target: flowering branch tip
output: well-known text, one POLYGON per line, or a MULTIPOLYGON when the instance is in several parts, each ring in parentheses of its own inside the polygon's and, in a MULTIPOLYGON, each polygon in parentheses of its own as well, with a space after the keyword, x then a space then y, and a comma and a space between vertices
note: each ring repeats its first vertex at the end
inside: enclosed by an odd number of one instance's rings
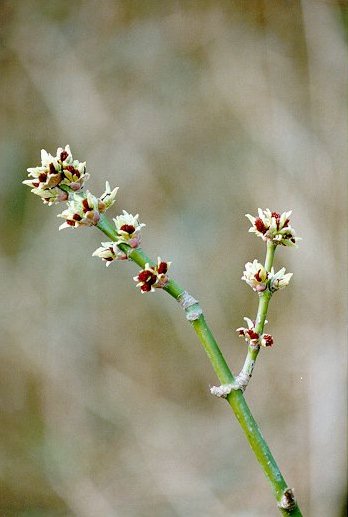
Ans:
POLYGON ((301 240, 301 238, 296 236, 296 231, 290 226, 290 216, 293 211, 284 212, 281 214, 268 209, 264 210, 258 208, 258 217, 254 217, 249 214, 245 214, 253 226, 248 231, 254 233, 266 241, 271 241, 276 245, 290 246, 297 247, 297 241, 301 240))

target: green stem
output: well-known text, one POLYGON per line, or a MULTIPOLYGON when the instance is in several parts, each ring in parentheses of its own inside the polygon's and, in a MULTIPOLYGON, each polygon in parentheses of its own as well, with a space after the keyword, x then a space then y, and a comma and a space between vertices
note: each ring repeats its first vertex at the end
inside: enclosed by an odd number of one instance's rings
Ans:
MULTIPOLYGON (((260 336, 263 332, 269 304, 272 294, 268 288, 259 294, 259 301, 255 325, 255 330, 260 336)), ((245 377, 250 379, 252 375, 256 360, 260 350, 260 346, 249 345, 247 354, 241 373, 243 373, 245 377)), ((272 241, 267 241, 267 249, 265 261, 265 269, 269 273, 273 265, 274 257, 276 246, 272 241)))
MULTIPOLYGON (((232 391, 226 398, 234 412, 245 434, 247 439, 272 487, 275 496, 278 502, 279 509, 283 515, 298 517, 302 515, 295 501, 291 509, 286 509, 279 507, 287 492, 288 487, 256 422, 246 402, 241 390, 232 391)), ((197 302, 186 309, 187 319, 191 320, 192 325, 205 350, 208 357, 221 384, 234 383, 234 377, 226 362, 218 345, 202 313, 195 320, 189 316, 200 307, 197 302)), ((126 244, 120 243, 118 247, 143 269, 146 263, 153 264, 140 248, 132 249, 126 244)), ((117 241, 118 237, 115 229, 103 214, 98 224, 98 228, 113 241, 117 241)), ((163 289, 177 300, 185 293, 184 289, 171 279, 163 289)), ((258 315, 259 319, 259 328, 263 328, 265 316, 267 312, 268 304, 271 292, 268 296, 263 296, 260 300, 258 315)), ((266 263, 270 269, 273 260, 267 254, 266 263)), ((269 246, 268 253, 274 255, 274 251, 269 246)))

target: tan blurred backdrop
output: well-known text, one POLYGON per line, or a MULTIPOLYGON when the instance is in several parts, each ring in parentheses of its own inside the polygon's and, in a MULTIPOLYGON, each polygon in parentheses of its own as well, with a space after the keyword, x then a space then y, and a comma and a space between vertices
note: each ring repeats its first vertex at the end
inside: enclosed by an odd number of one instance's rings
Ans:
POLYGON ((250 235, 244 213, 255 213, 259 206, 280 211, 293 209, 292 224, 303 238, 298 249, 278 249, 275 265, 295 272, 291 286, 272 301, 268 319, 277 345, 261 354, 246 397, 290 486, 294 486, 305 516, 336 517, 344 515, 346 472, 346 363, 344 322, 346 295, 347 42, 347 3, 331 1, 134 1, 3 0, 1 4, 1 247, 0 480, 0 516, 236 517, 278 515, 269 486, 227 405, 210 397, 208 386, 217 382, 202 349, 178 306, 162 292, 141 297, 131 277, 138 271, 132 264, 120 263, 107 268, 91 254, 104 237, 94 229, 57 231, 59 207, 46 207, 21 184, 28 167, 38 165, 41 147, 53 152, 69 142, 74 156, 88 164, 91 191, 102 193, 105 179, 121 187, 114 216, 123 209, 139 214, 146 225, 142 244, 149 254, 173 260, 172 275, 198 298, 235 373, 241 366, 246 351, 233 330, 255 314, 257 298, 240 279, 245 262, 265 255, 262 241, 250 235))

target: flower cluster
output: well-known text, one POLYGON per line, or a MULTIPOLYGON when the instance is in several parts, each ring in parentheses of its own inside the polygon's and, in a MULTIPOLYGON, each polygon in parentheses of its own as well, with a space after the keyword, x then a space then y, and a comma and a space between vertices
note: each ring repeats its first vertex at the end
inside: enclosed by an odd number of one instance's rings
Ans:
POLYGON ((286 246, 297 246, 297 241, 301 239, 296 236, 295 230, 290 226, 290 216, 292 211, 285 212, 281 214, 276 212, 272 212, 268 209, 264 210, 258 208, 258 217, 254 217, 249 214, 245 214, 253 226, 248 230, 265 240, 269 240, 278 246, 278 244, 286 246))
POLYGON ((77 192, 82 190, 85 182, 90 176, 86 171, 86 162, 81 162, 73 159, 70 148, 68 145, 64 148, 58 148, 55 157, 41 149, 41 166, 27 169, 30 179, 22 182, 32 188, 32 192, 40 197, 44 203, 50 205, 68 200, 68 195, 67 191, 77 192))
POLYGON ((139 223, 138 219, 139 215, 137 214, 134 216, 130 214, 123 210, 123 214, 113 219, 116 229, 118 236, 118 243, 123 243, 128 244, 130 247, 135 248, 139 247, 141 237, 140 232, 143 227, 145 227, 145 223, 139 223))
POLYGON ((95 250, 92 256, 96 256, 101 258, 106 264, 108 267, 113 261, 118 260, 127 260, 128 257, 125 253, 118 249, 116 242, 103 242, 99 248, 95 250))
POLYGON ((283 288, 288 285, 293 274, 289 273, 285 274, 286 269, 283 267, 275 274, 273 267, 270 272, 267 272, 263 265, 255 259, 251 264, 251 262, 245 263, 245 270, 241 279, 251 286, 254 291, 259 293, 265 291, 269 287, 270 291, 274 292, 283 288))
POLYGON ((244 319, 248 326, 247 328, 243 327, 236 328, 236 332, 238 332, 239 336, 244 337, 247 343, 252 346, 257 346, 268 347, 273 345, 273 337, 269 334, 260 334, 255 331, 255 325, 253 321, 246 317, 244 319))
POLYGON ((138 275, 133 277, 141 291, 141 293, 150 292, 154 292, 156 288, 164 288, 168 281, 167 272, 171 264, 171 262, 162 261, 160 257, 158 257, 157 265, 151 267, 147 262, 144 269, 140 271, 138 275))
POLYGON ((79 195, 73 194, 71 198, 68 202, 68 208, 57 216, 66 220, 61 226, 60 224, 59 230, 71 227, 75 228, 79 226, 90 226, 97 225, 100 219, 100 214, 105 212, 110 207, 114 204, 118 188, 117 187, 111 191, 110 185, 106 181, 106 191, 98 198, 87 191, 86 196, 82 197, 79 195))

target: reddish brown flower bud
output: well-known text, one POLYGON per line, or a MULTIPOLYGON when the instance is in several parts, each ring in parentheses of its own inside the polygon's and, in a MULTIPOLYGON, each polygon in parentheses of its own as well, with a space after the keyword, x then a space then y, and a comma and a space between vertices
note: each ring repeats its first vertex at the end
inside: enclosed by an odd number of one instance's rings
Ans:
POLYGON ((263 334, 261 341, 261 345, 267 347, 272 346, 274 342, 272 336, 268 334, 263 334))
POLYGON ((159 274, 166 274, 168 270, 168 264, 165 262, 160 262, 157 268, 159 274))

